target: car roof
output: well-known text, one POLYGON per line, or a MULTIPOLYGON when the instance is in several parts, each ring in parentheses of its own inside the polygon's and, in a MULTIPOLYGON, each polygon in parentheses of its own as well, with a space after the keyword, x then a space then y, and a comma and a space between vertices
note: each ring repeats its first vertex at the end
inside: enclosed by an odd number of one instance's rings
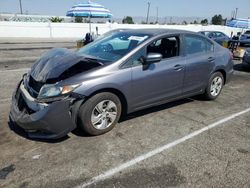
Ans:
POLYGON ((136 33, 140 34, 141 33, 150 35, 155 36, 163 34, 189 34, 187 33, 192 34, 198 34, 195 32, 183 30, 171 29, 125 29, 124 32, 129 32, 136 33))
POLYGON ((211 32, 209 33, 213 32, 217 32, 222 33, 224 32, 218 31, 215 30, 215 31, 204 30, 206 31, 198 31, 201 32, 211 32))

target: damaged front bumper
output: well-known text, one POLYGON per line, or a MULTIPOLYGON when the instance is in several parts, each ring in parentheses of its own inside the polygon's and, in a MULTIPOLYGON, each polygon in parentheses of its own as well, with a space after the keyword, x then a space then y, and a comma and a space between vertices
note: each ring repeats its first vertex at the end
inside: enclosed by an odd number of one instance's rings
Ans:
POLYGON ((43 103, 39 102, 28 93, 24 86, 22 80, 17 88, 12 97, 12 102, 11 106, 10 117, 11 121, 15 123, 27 132, 27 133, 30 138, 47 139, 57 139, 66 136, 70 132, 76 128, 77 115, 79 107, 80 107, 84 100, 84 97, 78 95, 65 97, 66 98, 49 103, 43 103))

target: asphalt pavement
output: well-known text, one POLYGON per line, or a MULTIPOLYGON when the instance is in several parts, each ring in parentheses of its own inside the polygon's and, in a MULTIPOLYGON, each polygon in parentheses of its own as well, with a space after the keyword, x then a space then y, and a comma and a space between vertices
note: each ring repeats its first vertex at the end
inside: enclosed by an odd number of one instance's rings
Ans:
MULTIPOLYGON (((216 101, 205 101, 199 97, 192 97, 134 113, 122 118, 119 124, 109 133, 95 137, 90 137, 80 130, 75 130, 66 137, 57 141, 33 140, 26 138, 23 132, 8 123, 8 117, 11 95, 17 83, 23 74, 28 71, 33 62, 23 62, 21 66, 17 62, 5 67, 0 65, 0 183, 0 187, 100 187, 246 187, 250 187, 250 83, 250 66, 242 65, 239 61, 235 61, 235 72, 231 82, 225 86, 221 95, 216 101)), ((33 51, 20 49, 8 57, 11 58, 27 57, 32 56, 37 57, 46 51, 37 49, 33 51)), ((0 57, 7 57, 1 50, 0 57)), ((7 49, 6 52, 12 53, 7 49)))

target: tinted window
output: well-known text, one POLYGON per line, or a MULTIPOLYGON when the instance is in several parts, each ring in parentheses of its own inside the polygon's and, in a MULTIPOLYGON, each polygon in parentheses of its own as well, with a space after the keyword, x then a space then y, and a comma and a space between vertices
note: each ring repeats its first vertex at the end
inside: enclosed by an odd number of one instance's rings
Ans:
POLYGON ((206 53, 210 51, 213 51, 213 44, 211 43, 207 40, 199 37, 191 36, 186 36, 185 39, 185 47, 187 55, 199 53, 206 53))
POLYGON ((216 36, 214 32, 209 32, 206 36, 210 38, 215 38, 216 36))
POLYGON ((138 52, 130 59, 129 64, 133 66, 141 65, 143 60, 140 59, 143 57, 145 57, 146 51, 147 50, 143 49, 138 52))
POLYGON ((159 39, 156 40, 149 45, 138 52, 132 57, 128 61, 123 67, 124 68, 130 67, 133 66, 141 65, 143 60, 140 58, 145 57, 146 57, 147 54, 152 53, 158 53, 162 54, 163 58, 170 58, 174 57, 179 56, 180 46, 180 42, 179 37, 172 36, 174 37, 167 37, 159 39))
POLYGON ((222 32, 217 32, 216 35, 216 37, 225 37, 225 34, 221 33, 222 32))
POLYGON ((249 30, 244 33, 246 34, 250 34, 250 30, 249 30))
POLYGON ((200 33, 204 34, 205 36, 209 36, 211 33, 212 35, 212 33, 205 31, 200 33))

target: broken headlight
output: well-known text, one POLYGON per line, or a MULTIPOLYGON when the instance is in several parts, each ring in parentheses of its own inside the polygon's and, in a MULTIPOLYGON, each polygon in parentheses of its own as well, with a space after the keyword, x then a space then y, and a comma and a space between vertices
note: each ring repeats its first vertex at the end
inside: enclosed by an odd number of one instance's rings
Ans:
POLYGON ((80 86, 80 84, 64 86, 59 86, 55 84, 47 84, 43 86, 40 91, 38 97, 38 99, 42 99, 54 97, 58 97, 59 96, 68 94, 78 87, 80 86))

